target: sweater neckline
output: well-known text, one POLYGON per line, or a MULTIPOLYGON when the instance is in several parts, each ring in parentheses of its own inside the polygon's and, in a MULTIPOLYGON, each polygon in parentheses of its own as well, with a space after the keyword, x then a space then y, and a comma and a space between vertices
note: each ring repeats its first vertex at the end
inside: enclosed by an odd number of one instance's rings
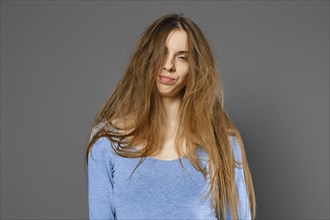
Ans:
POLYGON ((160 163, 173 163, 178 162, 181 157, 181 160, 185 158, 185 156, 180 157, 175 159, 170 160, 166 160, 158 159, 153 157, 147 156, 146 158, 153 161, 160 163))
MULTIPOLYGON (((179 162, 180 157, 181 158, 181 160, 187 157, 184 157, 186 156, 179 157, 175 159, 169 160, 165 160, 154 158, 155 157, 146 156, 146 159, 150 159, 148 160, 154 161, 160 163, 172 163, 179 162)), ((117 131, 119 130, 114 127, 111 128, 114 130, 116 131, 114 132, 119 132, 117 131)))

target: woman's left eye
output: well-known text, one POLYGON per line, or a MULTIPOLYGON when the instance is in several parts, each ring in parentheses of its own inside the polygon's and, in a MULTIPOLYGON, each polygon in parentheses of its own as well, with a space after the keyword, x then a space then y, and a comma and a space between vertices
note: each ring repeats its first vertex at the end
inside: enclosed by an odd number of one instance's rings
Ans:
POLYGON ((180 59, 186 60, 188 58, 186 57, 181 56, 178 58, 182 58, 180 59))

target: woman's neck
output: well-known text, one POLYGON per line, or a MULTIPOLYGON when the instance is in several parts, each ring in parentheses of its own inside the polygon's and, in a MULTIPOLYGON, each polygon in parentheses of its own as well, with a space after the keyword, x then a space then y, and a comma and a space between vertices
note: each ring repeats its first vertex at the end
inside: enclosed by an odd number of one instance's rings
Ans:
POLYGON ((179 109, 181 104, 181 100, 180 97, 176 98, 172 98, 162 97, 162 100, 165 112, 165 118, 167 125, 168 128, 172 129, 176 127, 178 121, 179 109))

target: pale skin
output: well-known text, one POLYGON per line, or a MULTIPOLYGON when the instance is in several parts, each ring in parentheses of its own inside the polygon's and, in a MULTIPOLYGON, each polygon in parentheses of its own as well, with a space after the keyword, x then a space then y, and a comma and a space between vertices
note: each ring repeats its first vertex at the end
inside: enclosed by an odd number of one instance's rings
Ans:
POLYGON ((187 59, 186 61, 187 55, 184 53, 178 54, 178 51, 187 51, 187 33, 183 30, 175 30, 168 37, 166 45, 168 53, 167 54, 166 59, 163 70, 160 75, 164 75, 169 76, 174 79, 173 84, 163 84, 158 76, 157 83, 157 87, 160 94, 162 98, 163 105, 165 110, 166 120, 167 134, 165 135, 164 142, 159 153, 152 158, 163 160, 170 160, 177 159, 178 155, 174 147, 175 136, 176 132, 176 128, 178 120, 177 119, 179 111, 179 107, 181 103, 180 94, 179 94, 186 84, 187 75, 189 70, 187 59))
MULTIPOLYGON (((165 112, 165 117, 167 132, 164 138, 164 142, 161 147, 159 153, 156 155, 152 156, 152 158, 163 160, 171 160, 178 159, 178 155, 175 149, 174 144, 178 120, 179 111, 179 107, 181 103, 180 93, 185 86, 189 67, 187 59, 187 53, 181 51, 187 51, 188 44, 187 39, 187 35, 186 31, 179 29, 181 30, 175 30, 170 33, 167 39, 166 45, 166 49, 167 49, 165 62, 162 70, 157 77, 157 87, 162 100, 165 112), (159 75, 170 77, 172 79, 168 82, 164 82, 164 78, 159 75)), ((111 122, 117 125, 117 119, 111 122)), ((135 147, 139 148, 138 146, 135 147)))

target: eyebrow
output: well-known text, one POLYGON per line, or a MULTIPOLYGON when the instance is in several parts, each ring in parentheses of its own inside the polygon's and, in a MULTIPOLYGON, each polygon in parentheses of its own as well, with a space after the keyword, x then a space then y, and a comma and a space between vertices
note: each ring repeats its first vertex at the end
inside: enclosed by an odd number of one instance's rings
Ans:
MULTIPOLYGON (((186 53, 186 54, 190 52, 185 50, 181 50, 176 53, 177 54, 182 54, 186 53)), ((168 50, 166 46, 165 48, 166 52, 168 50)))
POLYGON ((178 51, 177 54, 189 53, 187 52, 189 51, 182 50, 180 51, 178 51))

